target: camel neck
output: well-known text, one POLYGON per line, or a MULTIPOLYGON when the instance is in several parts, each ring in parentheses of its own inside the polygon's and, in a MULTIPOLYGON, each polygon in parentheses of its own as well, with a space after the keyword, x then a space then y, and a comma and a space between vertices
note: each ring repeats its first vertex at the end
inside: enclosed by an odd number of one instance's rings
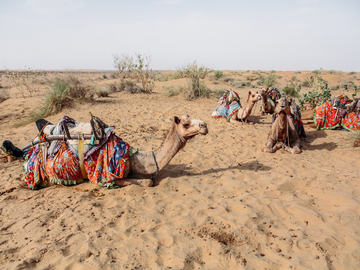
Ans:
POLYGON ((262 96, 262 100, 263 104, 267 104, 267 100, 268 100, 267 94, 263 95, 262 96))
POLYGON ((186 140, 177 133, 175 124, 173 124, 163 143, 160 148, 154 151, 155 157, 158 164, 159 170, 159 171, 163 169, 172 159, 178 152, 180 150, 185 146, 186 142, 186 140))

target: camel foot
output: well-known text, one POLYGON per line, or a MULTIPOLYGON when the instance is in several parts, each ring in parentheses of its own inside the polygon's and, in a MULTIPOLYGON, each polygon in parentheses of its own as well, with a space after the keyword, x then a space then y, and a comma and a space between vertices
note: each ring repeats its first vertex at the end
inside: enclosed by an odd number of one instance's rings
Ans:
POLYGON ((149 179, 144 179, 146 180, 139 180, 138 182, 139 186, 144 187, 152 187, 153 185, 153 181, 149 179))
POLYGON ((263 152, 270 153, 271 153, 271 150, 267 147, 266 146, 263 150, 263 152))
POLYGON ((294 147, 293 148, 291 151, 292 154, 300 154, 301 152, 301 151, 299 147, 296 146, 294 147))

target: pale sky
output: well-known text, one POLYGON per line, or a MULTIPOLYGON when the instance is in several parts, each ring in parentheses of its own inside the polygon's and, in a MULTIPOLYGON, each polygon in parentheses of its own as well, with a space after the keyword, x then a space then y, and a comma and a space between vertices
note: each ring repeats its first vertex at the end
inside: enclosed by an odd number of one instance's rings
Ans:
POLYGON ((195 60, 214 69, 227 70, 297 70, 332 69, 346 71, 360 71, 360 0, 354 0, 236 0, 111 0, 0 0, 0 68, 21 69, 25 66, 34 69, 113 69, 113 54, 146 54, 152 56, 151 68, 156 69, 175 69, 195 60))

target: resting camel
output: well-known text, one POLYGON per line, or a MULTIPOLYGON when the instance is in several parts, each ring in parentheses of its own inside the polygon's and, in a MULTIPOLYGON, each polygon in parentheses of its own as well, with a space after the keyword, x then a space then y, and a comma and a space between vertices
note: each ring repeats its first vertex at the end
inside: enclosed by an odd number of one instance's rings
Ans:
POLYGON ((154 158, 151 151, 138 151, 128 159, 125 165, 124 177, 115 181, 117 186, 125 186, 134 184, 146 187, 149 187, 153 185, 152 180, 146 179, 143 180, 126 178, 130 173, 150 175, 157 173, 156 162, 158 167, 158 171, 160 171, 166 167, 171 160, 186 144, 188 140, 199 134, 206 135, 208 131, 206 123, 200 120, 194 119, 190 119, 189 116, 183 116, 179 117, 175 116, 171 127, 167 135, 160 148, 154 151, 154 158))
POLYGON ((277 105, 275 111, 279 115, 273 123, 269 134, 267 144, 263 152, 268 152, 273 153, 282 147, 286 150, 293 154, 297 154, 301 153, 300 146, 300 139, 295 127, 289 115, 292 98, 288 99, 283 97, 277 101, 277 105), (293 145, 293 148, 290 146, 293 145))
POLYGON ((25 180, 29 189, 35 189, 39 186, 43 187, 51 183, 55 184, 70 185, 81 183, 85 178, 100 186, 110 186, 114 184, 118 186, 125 186, 134 184, 146 187, 154 185, 151 179, 128 179, 129 173, 150 175, 162 170, 185 145, 188 140, 199 134, 206 135, 208 131, 206 123, 200 120, 188 118, 189 116, 175 117, 167 136, 160 147, 154 151, 139 151, 127 144, 113 133, 114 127, 109 127, 100 120, 99 125, 106 125, 104 136, 100 138, 94 147, 87 151, 85 156, 86 140, 93 139, 98 131, 97 127, 91 131, 90 123, 80 123, 66 116, 56 125, 52 125, 48 121, 41 119, 45 123, 43 127, 38 129, 41 135, 27 146, 20 149, 16 148, 10 141, 5 141, 3 145, 9 153, 17 157, 26 156, 27 161, 24 165, 25 173, 25 180), (39 146, 33 147, 39 142, 39 146))
POLYGON ((267 88, 263 88, 260 92, 262 99, 261 115, 269 114, 273 114, 275 110, 275 106, 276 107, 272 100, 271 101, 268 97, 268 93, 269 89, 267 86, 267 88))
MULTIPOLYGON (((250 124, 254 124, 254 123, 247 120, 248 118, 251 114, 252 108, 254 107, 255 103, 261 99, 261 95, 256 91, 257 92, 251 91, 249 91, 248 95, 247 102, 244 108, 239 108, 237 112, 233 114, 230 118, 230 122, 236 124, 242 124, 246 123, 250 124)), ((233 103, 235 102, 237 101, 233 101, 233 103)))

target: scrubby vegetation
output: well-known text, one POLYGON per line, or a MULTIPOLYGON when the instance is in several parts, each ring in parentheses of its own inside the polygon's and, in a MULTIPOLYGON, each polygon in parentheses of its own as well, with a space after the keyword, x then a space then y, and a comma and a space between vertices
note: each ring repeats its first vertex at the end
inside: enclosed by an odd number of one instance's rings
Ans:
POLYGON ((201 79, 204 79, 207 74, 212 71, 209 67, 202 65, 198 65, 195 60, 194 62, 188 64, 182 67, 177 69, 177 71, 180 75, 181 76, 190 79, 188 83, 188 88, 187 86, 188 91, 187 98, 191 99, 205 97, 209 97, 211 92, 211 91, 205 84, 201 79))
POLYGON ((259 74, 258 76, 257 85, 262 86, 268 87, 275 86, 277 83, 277 75, 276 77, 275 72, 271 71, 266 78, 263 74, 259 74))
POLYGON ((281 90, 282 94, 283 95, 292 97, 297 98, 301 97, 299 93, 301 89, 301 85, 296 86, 298 87, 290 86, 286 86, 281 90))
POLYGON ((299 99, 299 105, 301 109, 305 109, 308 106, 312 108, 313 109, 318 106, 330 100, 331 94, 331 90, 328 85, 328 82, 322 78, 319 74, 316 74, 316 83, 315 85, 315 80, 312 76, 311 78, 314 86, 312 91, 310 91, 307 93, 303 93, 303 94, 299 99))
POLYGON ((120 83, 124 83, 126 78, 132 78, 137 80, 141 82, 142 87, 141 88, 141 92, 151 93, 154 87, 154 82, 150 78, 152 71, 150 68, 151 59, 152 59, 150 55, 135 54, 135 58, 125 54, 119 56, 116 54, 113 55, 114 61, 114 66, 117 70, 117 74, 120 79, 120 83))
POLYGON ((41 118, 51 115, 55 114, 61 111, 63 107, 70 106, 76 101, 92 102, 95 92, 93 87, 89 84, 85 83, 74 76, 70 76, 65 78, 56 78, 49 88, 41 105, 30 116, 30 121, 35 121, 41 118))
POLYGON ((214 71, 214 73, 216 80, 219 80, 220 78, 224 76, 224 75, 223 71, 222 71, 216 70, 218 71, 214 71))

